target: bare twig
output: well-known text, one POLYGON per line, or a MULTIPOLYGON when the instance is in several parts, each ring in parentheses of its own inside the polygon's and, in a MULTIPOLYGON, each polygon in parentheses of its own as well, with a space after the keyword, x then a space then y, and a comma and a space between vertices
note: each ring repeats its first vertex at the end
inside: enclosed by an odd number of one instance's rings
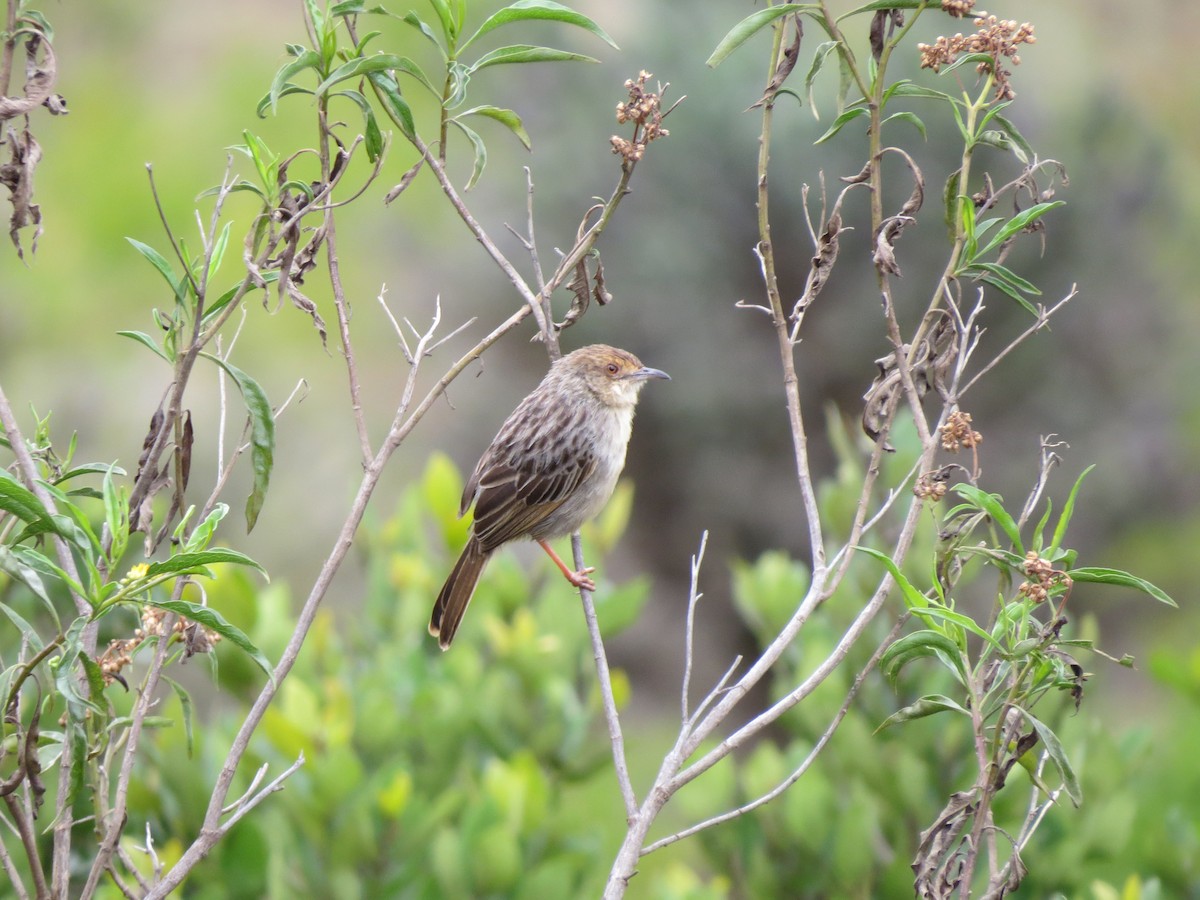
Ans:
POLYGON ((828 743, 848 712, 853 701, 866 678, 874 669, 883 653, 896 638, 907 619, 906 615, 900 618, 856 676, 841 706, 826 729, 797 768, 770 791, 737 808, 715 816, 654 842, 641 850, 643 856, 711 827, 744 815, 774 800, 800 779, 828 743))
POLYGON ((703 595, 698 590, 699 575, 708 539, 707 529, 702 535, 698 552, 692 556, 689 593, 685 631, 685 665, 681 690, 681 726, 686 729, 690 718, 689 707, 689 697, 691 684, 694 649, 694 631, 696 606, 703 595))
MULTIPOLYGON (((625 756, 622 730, 613 692, 610 672, 595 610, 592 592, 584 588, 579 589, 597 673, 599 688, 613 756, 615 772, 624 803, 627 818, 633 817, 637 810, 637 800, 632 785, 625 756)), ((579 569, 584 568, 580 534, 576 532, 571 538, 575 565, 579 569)))

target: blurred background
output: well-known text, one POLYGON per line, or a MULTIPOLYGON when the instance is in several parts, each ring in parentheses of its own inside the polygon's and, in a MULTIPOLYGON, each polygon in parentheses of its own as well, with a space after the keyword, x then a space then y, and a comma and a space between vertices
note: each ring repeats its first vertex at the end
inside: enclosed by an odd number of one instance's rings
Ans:
MULTIPOLYGON (((703 63, 726 30, 755 7, 746 2, 578 0, 623 49, 547 27, 543 41, 599 57, 601 64, 496 67, 480 78, 473 101, 515 106, 534 142, 531 155, 498 129, 489 133, 489 167, 469 198, 475 212, 519 264, 527 262, 503 226, 525 227, 525 165, 532 170, 541 257, 570 244, 582 212, 615 183, 618 165, 608 146, 623 81, 645 68, 684 101, 666 121, 672 136, 651 146, 601 247, 613 302, 563 335, 566 349, 601 340, 624 346, 674 378, 645 392, 628 460, 636 490, 632 526, 608 567, 653 576, 652 599, 640 624, 614 644, 614 662, 630 670, 638 704, 675 696, 679 662, 661 648, 677 642, 690 556, 707 528, 705 654, 718 672, 747 640, 731 609, 728 564, 777 547, 803 557, 805 540, 774 340, 765 318, 734 303, 759 301, 761 286, 755 256, 754 166, 764 37, 711 71, 703 63)), ((1039 42, 1022 53, 1010 117, 1041 156, 1062 161, 1070 178, 1055 194, 1068 205, 1050 217, 1045 253, 1022 260, 1050 304, 1078 285, 1079 296, 963 402, 983 435, 983 484, 1018 508, 1037 471, 1039 436, 1054 433, 1070 445, 1049 494, 1060 500, 1085 465, 1098 466, 1085 485, 1069 540, 1081 559, 1135 571, 1180 600, 1178 612, 1112 589, 1075 594, 1101 620, 1103 647, 1138 658, 1138 671, 1106 667, 1092 698, 1127 722, 1168 717, 1173 696, 1146 675, 1156 653, 1198 661, 1190 558, 1200 534, 1200 399, 1195 391, 1198 324, 1196 234, 1200 233, 1200 82, 1190 71, 1200 8, 1190 3, 1044 3, 1022 0, 988 10, 1035 24, 1039 42)), ((150 164, 172 229, 196 247, 196 195, 221 180, 230 148, 249 128, 280 153, 310 144, 315 126, 305 98, 284 100, 278 118, 254 115, 289 42, 305 42, 299 3, 292 0, 96 1, 46 9, 57 33, 58 85, 71 114, 34 125, 44 152, 35 187, 46 226, 35 257, 0 252, 0 379, 15 406, 52 414, 58 442, 79 430, 80 457, 135 467, 142 434, 165 386, 162 362, 114 332, 153 329, 149 309, 170 304, 161 279, 126 242, 127 235, 167 250, 146 177, 150 164)), ((371 193, 340 225, 340 248, 374 438, 383 435, 408 370, 376 299, 383 289, 391 311, 423 327, 440 297, 444 331, 479 317, 428 364, 421 385, 512 311, 519 300, 423 175, 394 209, 381 199, 415 158, 399 139, 371 193)), ((250 304, 234 358, 279 403, 303 380, 302 399, 279 421, 276 477, 258 526, 243 548, 302 596, 331 544, 360 471, 344 370, 333 340, 327 353, 303 314, 250 304)), ((875 358, 887 352, 863 229, 844 236, 841 266, 808 317, 798 362, 817 472, 830 474, 835 460, 822 430, 827 413, 856 422, 875 358)), ((469 470, 506 412, 541 378, 545 354, 520 338, 504 342, 453 387, 396 457, 369 516, 377 524, 435 447, 469 470)), ((837 112, 827 106, 814 112, 784 98, 776 122, 772 203, 784 291, 800 293, 811 253, 801 203, 801 188, 860 170, 856 135, 812 146, 837 112)), ((939 190, 953 166, 952 123, 930 113, 928 140, 915 142, 928 187, 926 217, 901 240, 898 302, 918 309, 939 269, 939 190)), ((1026 314, 995 299, 984 349, 1001 347, 1029 323, 1026 314)), ((428 48, 406 25, 385 21, 379 47, 423 58, 428 48)), ((362 602, 362 574, 349 564, 327 600, 336 611, 362 602)), ((212 447, 216 390, 194 396, 199 444, 212 447)), ((335 320, 320 276, 308 283, 327 323, 335 320)), ((933 14, 919 23, 925 41, 954 28, 933 14)), ((240 254, 229 253, 222 275, 232 285, 240 254)), ((458 145, 460 181, 470 172, 468 148, 458 145)), ((1015 162, 999 158, 994 171, 1016 175, 1015 162)), ((865 193, 849 200, 849 215, 862 214, 865 193)))

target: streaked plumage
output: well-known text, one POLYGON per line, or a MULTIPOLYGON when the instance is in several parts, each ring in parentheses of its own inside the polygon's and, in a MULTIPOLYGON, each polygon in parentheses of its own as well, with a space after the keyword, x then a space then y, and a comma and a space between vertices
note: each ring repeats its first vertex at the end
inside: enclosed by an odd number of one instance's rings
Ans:
POLYGON ((592 586, 587 571, 571 572, 545 542, 572 533, 601 510, 611 495, 623 466, 639 391, 649 378, 670 378, 664 372, 646 367, 631 353, 604 345, 592 345, 570 353, 553 364, 538 387, 518 405, 501 427, 466 484, 460 507, 461 516, 474 504, 474 520, 467 544, 437 598, 428 628, 443 649, 449 648, 487 559, 499 546, 525 536, 540 542, 574 586, 592 586))

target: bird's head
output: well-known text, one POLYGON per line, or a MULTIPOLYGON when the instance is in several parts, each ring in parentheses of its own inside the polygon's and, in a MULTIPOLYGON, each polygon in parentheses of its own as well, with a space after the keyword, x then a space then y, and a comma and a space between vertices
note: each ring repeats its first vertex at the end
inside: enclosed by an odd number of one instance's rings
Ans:
POLYGON ((640 388, 650 379, 670 379, 669 375, 661 370, 644 366, 638 358, 629 352, 606 345, 597 344, 581 348, 561 358, 556 364, 564 373, 581 379, 590 390, 605 404, 618 407, 630 407, 635 406, 640 388))

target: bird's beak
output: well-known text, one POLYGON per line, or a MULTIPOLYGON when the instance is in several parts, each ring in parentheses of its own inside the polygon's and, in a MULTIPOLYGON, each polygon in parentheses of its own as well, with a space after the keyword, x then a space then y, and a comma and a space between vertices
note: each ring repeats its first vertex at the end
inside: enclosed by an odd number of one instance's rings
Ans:
POLYGON ((654 378, 667 380, 671 380, 670 376, 665 372, 655 368, 647 367, 643 367, 630 374, 637 379, 642 380, 654 378))

